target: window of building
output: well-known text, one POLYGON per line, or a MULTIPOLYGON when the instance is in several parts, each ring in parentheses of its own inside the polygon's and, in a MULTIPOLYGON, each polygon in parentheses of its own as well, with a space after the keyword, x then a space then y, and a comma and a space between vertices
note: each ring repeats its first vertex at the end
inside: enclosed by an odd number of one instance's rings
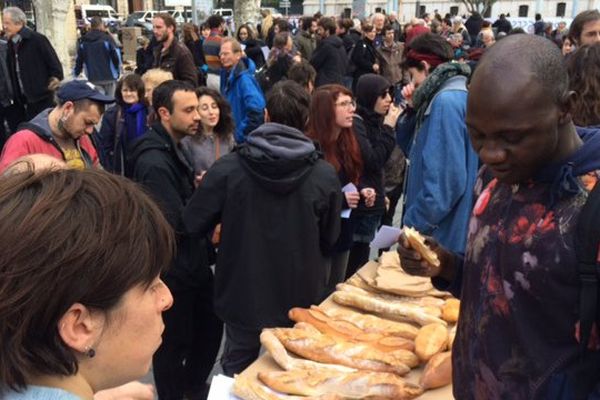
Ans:
POLYGON ((419 7, 419 11, 418 15, 419 17, 423 16, 426 12, 426 6, 420 5, 419 7))
POLYGON ((450 9, 450 14, 453 16, 457 16, 459 11, 459 7, 457 6, 451 6, 450 9))
POLYGON ((562 2, 558 3, 557 2, 556 12, 556 16, 559 17, 565 17, 566 11, 566 3, 562 2))
POLYGON ((519 17, 528 17, 529 6, 527 5, 523 5, 519 6, 519 17))

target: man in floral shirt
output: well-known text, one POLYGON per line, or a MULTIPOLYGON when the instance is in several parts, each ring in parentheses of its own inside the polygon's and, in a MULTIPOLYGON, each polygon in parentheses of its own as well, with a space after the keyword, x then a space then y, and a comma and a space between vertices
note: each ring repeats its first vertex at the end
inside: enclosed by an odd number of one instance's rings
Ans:
POLYGON ((449 290, 461 299, 460 319, 453 349, 454 396, 458 399, 581 399, 596 398, 600 375, 600 341, 594 329, 585 355, 579 345, 579 301, 580 287, 574 241, 578 216, 600 174, 600 131, 575 129, 569 113, 569 100, 576 94, 568 92, 568 80, 559 49, 548 40, 532 35, 515 35, 504 39, 487 51, 470 82, 466 121, 473 146, 484 165, 478 180, 479 196, 471 215, 465 255, 452 254, 429 239, 430 246, 438 253, 442 266, 436 268, 421 259, 401 236, 399 250, 404 268, 410 273, 431 276, 437 288, 449 290))

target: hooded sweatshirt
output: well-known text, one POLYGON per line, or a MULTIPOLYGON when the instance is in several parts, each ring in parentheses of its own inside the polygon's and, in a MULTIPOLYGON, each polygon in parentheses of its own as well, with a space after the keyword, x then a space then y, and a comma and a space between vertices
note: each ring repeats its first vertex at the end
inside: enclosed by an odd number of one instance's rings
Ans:
MULTIPOLYGON (((600 381, 600 348, 597 334, 592 334, 590 341, 592 348, 582 363, 578 338, 580 288, 574 242, 578 216, 589 194, 600 177, 600 130, 577 129, 584 143, 572 156, 560 163, 544 167, 530 182, 511 186, 493 179, 481 193, 474 207, 470 222, 465 259, 454 282, 448 288, 461 298, 460 317, 456 339, 453 346, 453 367, 454 397, 461 399, 585 399, 600 381)), ((444 288, 443 280, 434 281, 438 287, 444 288)))
POLYGON ((327 84, 342 84, 347 67, 347 54, 342 40, 336 35, 331 35, 318 42, 317 46, 313 52, 310 62, 317 72, 315 86, 318 87, 327 84))
POLYGON ((322 300, 329 273, 329 260, 326 256, 338 237, 340 220, 341 188, 334 168, 323 160, 311 141, 296 129, 274 123, 266 123, 250 134, 245 143, 221 158, 209 169, 184 211, 183 220, 188 232, 207 233, 221 221, 221 240, 216 264, 215 285, 215 305, 217 314, 228 324, 244 329, 258 329, 269 326, 290 325, 287 313, 294 306, 306 307, 322 300))
POLYGON ((120 55, 114 44, 113 40, 108 33, 94 29, 82 37, 78 49, 74 75, 76 78, 81 72, 84 67, 89 81, 94 82, 116 81, 119 77, 120 55))

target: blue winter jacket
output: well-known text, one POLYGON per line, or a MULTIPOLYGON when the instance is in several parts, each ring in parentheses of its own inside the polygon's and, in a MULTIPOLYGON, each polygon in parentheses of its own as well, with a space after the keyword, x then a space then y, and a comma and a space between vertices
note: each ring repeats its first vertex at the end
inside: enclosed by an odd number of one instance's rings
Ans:
POLYGON ((89 81, 93 82, 114 81, 118 79, 119 75, 119 70, 121 62, 119 50, 115 46, 114 41, 108 33, 97 30, 92 30, 82 37, 78 49, 76 63, 74 70, 74 76, 76 77, 81 73, 83 68, 89 81))
POLYGON ((238 144, 243 143, 247 135, 252 131, 264 123, 264 109, 266 105, 264 96, 254 76, 255 72, 255 64, 251 59, 244 57, 231 71, 221 70, 221 81, 220 86, 221 94, 227 99, 231 106, 233 115, 235 122, 235 139, 238 144))
POLYGON ((409 156, 410 164, 408 174, 404 220, 404 225, 415 227, 420 232, 432 236, 445 247, 455 252, 463 253, 465 249, 469 216, 473 205, 473 189, 478 169, 478 158, 470 143, 465 123, 467 98, 466 77, 457 76, 449 79, 439 91, 430 104, 421 127, 414 137, 409 156))

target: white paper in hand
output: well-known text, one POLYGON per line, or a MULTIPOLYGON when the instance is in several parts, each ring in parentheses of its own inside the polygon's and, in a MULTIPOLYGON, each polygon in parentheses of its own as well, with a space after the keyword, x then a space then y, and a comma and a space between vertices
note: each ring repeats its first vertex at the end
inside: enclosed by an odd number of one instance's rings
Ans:
MULTIPOLYGON (((350 193, 354 192, 358 192, 358 190, 356 186, 352 183, 349 183, 342 188, 342 192, 345 193, 349 192, 350 193)), ((351 212, 352 210, 349 208, 341 211, 341 218, 350 218, 351 212)))
POLYGON ((399 228, 383 225, 380 229, 376 234, 374 240, 370 243, 370 247, 376 249, 386 248, 390 247, 396 243, 400 235, 401 231, 399 228))
POLYGON ((231 393, 233 387, 234 379, 227 376, 222 375, 218 375, 213 377, 210 388, 209 394, 207 400, 241 400, 237 397, 231 393))

